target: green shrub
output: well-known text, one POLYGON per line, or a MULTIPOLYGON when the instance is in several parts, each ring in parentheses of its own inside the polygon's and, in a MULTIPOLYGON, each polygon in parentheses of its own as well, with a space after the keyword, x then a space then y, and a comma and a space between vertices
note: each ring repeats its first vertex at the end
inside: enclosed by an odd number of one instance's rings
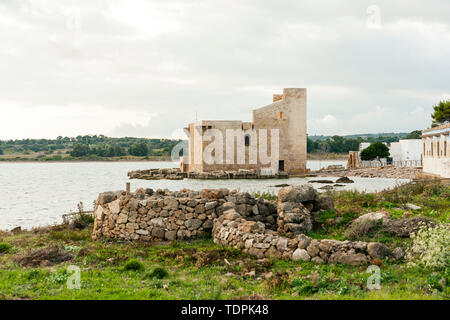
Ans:
POLYGON ((151 273, 146 274, 145 278, 150 278, 163 279, 169 276, 169 274, 167 270, 163 268, 159 267, 157 267, 151 271, 153 272, 149 272, 151 273))
POLYGON ((13 247, 10 244, 6 243, 4 243, 0 242, 0 253, 6 253, 13 247))
POLYGON ((255 194, 254 192, 254 197, 257 198, 261 198, 269 201, 273 201, 278 199, 278 196, 275 194, 269 192, 265 192, 259 193, 261 192, 256 192, 255 194))
POLYGON ((423 225, 419 228, 417 232, 410 234, 413 241, 411 248, 408 249, 406 256, 410 266, 421 266, 439 269, 444 269, 449 267, 450 263, 450 224, 441 224, 434 227, 430 227, 423 225))
POLYGON ((23 276, 28 280, 38 279, 41 275, 41 273, 39 269, 34 269, 29 271, 23 276))
POLYGON ((61 240, 68 241, 66 240, 76 241, 89 240, 90 238, 90 234, 88 230, 78 231, 69 231, 65 230, 63 231, 52 231, 50 234, 50 238, 56 240, 61 240))
POLYGON ((123 268, 124 270, 129 271, 140 271, 145 269, 143 263, 138 260, 134 259, 129 259, 125 264, 123 268))
POLYGON ((76 223, 81 224, 90 224, 94 222, 94 216, 89 214, 84 213, 80 213, 78 217, 75 221, 76 223))

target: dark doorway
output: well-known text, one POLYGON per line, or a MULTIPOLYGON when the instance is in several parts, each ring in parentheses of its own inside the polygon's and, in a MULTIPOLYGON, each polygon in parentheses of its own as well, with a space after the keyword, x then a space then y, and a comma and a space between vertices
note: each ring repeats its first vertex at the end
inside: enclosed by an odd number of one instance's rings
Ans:
POLYGON ((279 171, 284 171, 284 160, 279 160, 279 169, 278 167, 279 171))

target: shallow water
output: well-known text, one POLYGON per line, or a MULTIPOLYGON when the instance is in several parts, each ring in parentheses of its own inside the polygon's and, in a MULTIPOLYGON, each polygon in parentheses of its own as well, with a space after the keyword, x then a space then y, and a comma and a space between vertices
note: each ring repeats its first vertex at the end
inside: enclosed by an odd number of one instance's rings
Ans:
MULTIPOLYGON (((125 184, 130 181, 126 173, 132 170, 167 167, 177 167, 172 162, 87 162, 73 163, 57 162, 55 163, 0 163, 0 230, 8 230, 17 226, 28 228, 58 223, 62 221, 61 215, 73 211, 77 211, 77 203, 83 202, 85 210, 92 210, 93 202, 100 192, 125 189, 125 184)), ((185 188, 197 190, 207 188, 228 187, 250 192, 263 191, 275 193, 278 189, 274 185, 286 183, 291 184, 304 183, 308 180, 329 179, 335 181, 336 178, 319 177, 321 178, 303 178, 256 180, 193 180, 187 179, 179 181, 163 180, 131 180, 131 186, 132 190, 143 187, 156 189, 160 188, 174 190, 185 188)), ((338 189, 353 189, 370 191, 379 191, 409 181, 401 179, 351 178, 356 182, 338 189)), ((345 164, 345 161, 308 161, 308 168, 316 170, 331 164, 345 164)), ((324 184, 312 184, 317 188, 324 184)))

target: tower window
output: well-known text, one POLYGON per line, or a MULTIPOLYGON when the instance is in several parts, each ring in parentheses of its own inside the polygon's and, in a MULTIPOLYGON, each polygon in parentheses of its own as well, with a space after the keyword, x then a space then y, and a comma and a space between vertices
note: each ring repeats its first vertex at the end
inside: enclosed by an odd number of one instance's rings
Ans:
POLYGON ((284 116, 283 112, 278 112, 278 119, 283 119, 283 114, 284 116))
POLYGON ((249 146, 250 144, 250 136, 251 135, 247 134, 245 136, 245 146, 249 146))

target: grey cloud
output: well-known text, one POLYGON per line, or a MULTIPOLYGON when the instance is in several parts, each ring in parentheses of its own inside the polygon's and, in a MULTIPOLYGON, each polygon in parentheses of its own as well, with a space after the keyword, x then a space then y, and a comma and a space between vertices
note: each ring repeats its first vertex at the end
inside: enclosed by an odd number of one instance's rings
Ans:
POLYGON ((366 28, 367 8, 373 1, 252 1, 169 1, 143 0, 131 2, 115 0, 107 1, 72 1, 43 0, 36 2, 6 0, 0 3, 0 85, 4 90, 0 94, 0 106, 10 103, 29 108, 44 106, 92 105, 119 110, 134 109, 162 115, 151 119, 147 126, 125 119, 120 126, 111 126, 110 133, 116 135, 169 136, 176 129, 195 119, 195 112, 202 119, 251 119, 251 109, 270 103, 272 93, 280 91, 284 87, 308 87, 308 121, 311 134, 332 133, 358 133, 395 123, 393 130, 408 131, 429 125, 429 119, 409 121, 396 119, 397 115, 406 115, 419 107, 430 113, 432 104, 444 97, 449 97, 450 69, 450 28, 448 22, 450 4, 447 0, 428 2, 425 7, 422 1, 376 1, 381 10, 382 29, 373 30, 366 28), (361 119, 378 106, 394 110, 388 121, 374 119, 370 126, 355 120, 350 129, 338 120, 361 115, 361 119), (337 127, 319 126, 326 114, 338 118, 337 127), (71 9, 79 13, 79 28, 68 27, 71 9), (124 16, 114 7, 121 3, 131 16, 124 16), (133 11, 140 6, 142 11, 134 20, 133 11))

